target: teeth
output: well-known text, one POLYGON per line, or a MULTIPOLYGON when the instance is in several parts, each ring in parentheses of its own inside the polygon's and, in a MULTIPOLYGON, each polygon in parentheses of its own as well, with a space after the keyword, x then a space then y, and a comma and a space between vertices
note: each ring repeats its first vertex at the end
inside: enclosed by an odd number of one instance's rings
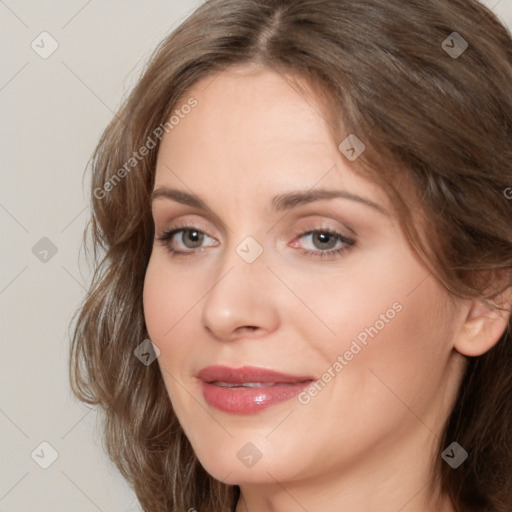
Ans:
POLYGON ((229 388, 236 387, 266 387, 273 386, 277 383, 273 382, 268 382, 262 383, 258 382, 236 383, 230 383, 218 381, 212 382, 212 384, 223 387, 231 387, 229 388))

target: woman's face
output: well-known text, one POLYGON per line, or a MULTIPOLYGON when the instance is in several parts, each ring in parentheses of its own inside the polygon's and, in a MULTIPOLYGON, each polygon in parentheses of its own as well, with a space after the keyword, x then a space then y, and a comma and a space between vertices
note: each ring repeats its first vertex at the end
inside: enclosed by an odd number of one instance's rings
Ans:
POLYGON ((453 338, 460 315, 450 304, 446 293, 410 249, 382 189, 352 172, 353 146, 333 140, 315 95, 299 93, 292 83, 270 70, 238 67, 200 81, 176 108, 180 119, 164 137, 159 150, 152 208, 157 238, 177 229, 165 242, 156 239, 145 279, 144 306, 149 336, 161 352, 158 361, 175 412, 201 463, 210 474, 227 483, 272 483, 334 478, 359 472, 409 470, 412 479, 419 462, 431 457, 460 380, 461 365, 454 366, 453 338), (193 96, 198 105, 179 110, 193 96))

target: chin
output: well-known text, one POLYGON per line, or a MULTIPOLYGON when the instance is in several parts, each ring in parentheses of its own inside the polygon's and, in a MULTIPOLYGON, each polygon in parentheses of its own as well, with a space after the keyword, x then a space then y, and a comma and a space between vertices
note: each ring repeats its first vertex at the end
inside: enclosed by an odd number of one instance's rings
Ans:
POLYGON ((271 469, 259 468, 258 470, 254 468, 248 469, 233 469, 233 467, 225 466, 221 472, 219 467, 215 467, 215 471, 206 470, 211 476, 225 484, 230 485, 237 485, 241 486, 245 485, 266 484, 275 484, 276 481, 283 481, 282 477, 276 477, 277 473, 271 469))
POLYGON ((274 483, 278 481, 285 481, 298 476, 298 473, 301 469, 298 464, 294 464, 285 454, 280 455, 269 451, 269 457, 265 458, 262 454, 258 455, 257 449, 249 443, 242 443, 240 449, 237 442, 236 446, 222 447, 217 451, 211 451, 207 453, 195 452, 201 464, 206 471, 217 480, 229 485, 257 484, 274 483))

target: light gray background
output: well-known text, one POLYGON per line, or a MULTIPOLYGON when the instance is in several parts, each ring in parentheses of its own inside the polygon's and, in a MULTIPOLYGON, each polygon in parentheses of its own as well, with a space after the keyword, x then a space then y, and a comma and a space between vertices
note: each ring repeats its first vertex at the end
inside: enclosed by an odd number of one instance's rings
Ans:
MULTIPOLYGON (((2 256, 0 268, 1 345, 0 456, 0 512, 140 511, 134 495, 102 452, 97 411, 76 402, 69 389, 67 361, 69 349, 68 326, 72 315, 84 294, 89 275, 86 264, 78 258, 82 234, 88 214, 88 184, 82 189, 83 172, 96 142, 120 102, 134 83, 149 53, 164 36, 200 4, 201 0, 104 1, 66 0, 39 2, 32 0, 0 0, 1 67, 0 72, 1 166, 0 219, 2 230, 2 256), (30 46, 42 31, 47 31, 58 43, 58 50, 44 60, 30 46), (30 456, 44 440, 58 452, 58 457, 48 469, 42 469, 30 456), (42 237, 50 238, 58 252, 43 263, 31 250, 42 237)), ((493 8, 508 27, 512 27, 512 0, 485 0, 485 4, 493 8)), ((48 460, 49 450, 44 448, 33 457, 40 461, 48 460)))

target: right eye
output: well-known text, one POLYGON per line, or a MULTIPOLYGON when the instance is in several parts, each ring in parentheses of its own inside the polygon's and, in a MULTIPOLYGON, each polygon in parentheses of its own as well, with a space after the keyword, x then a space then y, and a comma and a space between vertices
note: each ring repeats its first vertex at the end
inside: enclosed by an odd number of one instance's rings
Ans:
MULTIPOLYGON (((210 237, 200 230, 194 227, 182 226, 164 232, 155 238, 164 244, 169 252, 174 256, 181 255, 186 255, 198 252, 197 249, 202 250, 202 244, 206 238, 214 239, 210 237), (181 240, 181 247, 177 248, 174 246, 177 240, 181 240)), ((211 246, 215 244, 207 244, 211 246)))

